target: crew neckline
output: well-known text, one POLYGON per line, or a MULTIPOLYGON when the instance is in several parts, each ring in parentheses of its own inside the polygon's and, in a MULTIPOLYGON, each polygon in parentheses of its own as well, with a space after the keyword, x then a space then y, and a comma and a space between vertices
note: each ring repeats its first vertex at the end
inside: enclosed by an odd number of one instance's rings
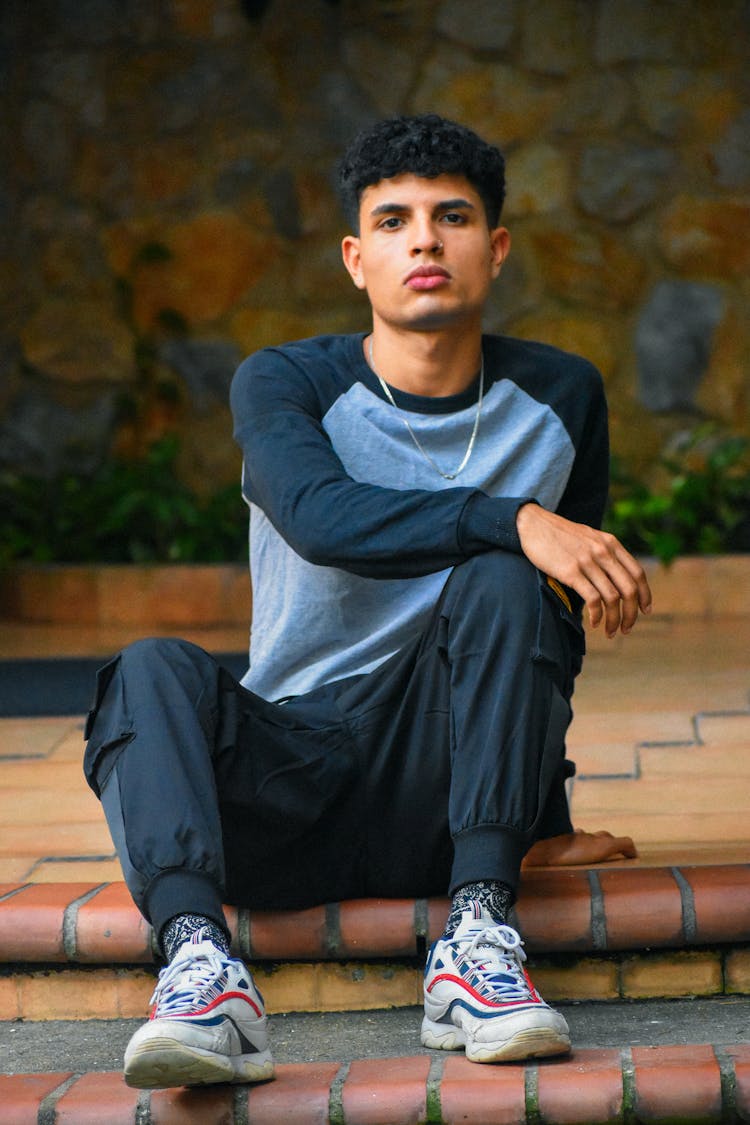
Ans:
MULTIPOLYGON (((443 396, 425 396, 412 394, 388 384, 397 407, 414 413, 431 414, 444 414, 457 413, 476 404, 479 393, 479 372, 464 391, 455 394, 443 396)), ((354 358, 358 379, 384 402, 388 401, 377 376, 367 362, 364 355, 363 342, 370 333, 360 332, 351 336, 354 352, 354 358)), ((485 393, 487 389, 487 379, 485 370, 485 393)))

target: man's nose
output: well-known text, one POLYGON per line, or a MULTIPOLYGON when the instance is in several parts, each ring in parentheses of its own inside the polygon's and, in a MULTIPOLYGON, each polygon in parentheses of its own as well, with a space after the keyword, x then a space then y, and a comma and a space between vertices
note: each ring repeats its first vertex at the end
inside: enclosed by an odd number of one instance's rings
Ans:
POLYGON ((434 228, 430 225, 426 225, 415 231, 412 248, 412 255, 417 255, 424 252, 439 253, 443 250, 443 243, 434 228))

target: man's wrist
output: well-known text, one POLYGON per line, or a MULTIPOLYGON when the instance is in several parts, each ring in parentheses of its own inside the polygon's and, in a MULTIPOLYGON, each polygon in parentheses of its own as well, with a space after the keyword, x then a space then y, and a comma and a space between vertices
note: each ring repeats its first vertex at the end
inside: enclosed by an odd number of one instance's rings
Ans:
POLYGON ((516 513, 516 528, 520 536, 523 530, 524 525, 528 525, 529 516, 532 520, 534 518, 533 513, 534 509, 539 509, 539 504, 537 500, 532 498, 524 501, 520 504, 516 513))

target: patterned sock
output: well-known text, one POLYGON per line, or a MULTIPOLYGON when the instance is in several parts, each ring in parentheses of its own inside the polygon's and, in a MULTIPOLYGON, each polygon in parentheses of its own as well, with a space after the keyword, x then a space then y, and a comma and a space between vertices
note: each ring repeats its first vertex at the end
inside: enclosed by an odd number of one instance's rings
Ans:
POLYGON ((203 929, 207 932, 205 937, 225 953, 229 954, 229 940, 223 928, 210 918, 196 914, 180 914, 170 919, 161 930, 160 943, 166 959, 168 963, 172 961, 181 945, 190 939, 198 930, 203 929))
POLYGON ((499 881, 486 880, 463 884, 453 895, 451 909, 442 937, 449 938, 454 934, 462 919, 462 914, 476 902, 489 914, 497 924, 505 924, 508 913, 514 901, 514 894, 510 887, 499 881))

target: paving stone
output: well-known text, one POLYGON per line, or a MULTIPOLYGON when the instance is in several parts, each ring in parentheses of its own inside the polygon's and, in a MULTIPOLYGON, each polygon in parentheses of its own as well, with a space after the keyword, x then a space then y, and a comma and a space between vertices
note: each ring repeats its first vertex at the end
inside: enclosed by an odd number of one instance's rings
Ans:
POLYGON ((37 1125, 39 1109, 46 1096, 56 1089, 70 1077, 70 1073, 52 1073, 43 1075, 19 1075, 11 1077, 0 1075, 0 1103, 9 1125, 37 1125))
POLYGON ((139 1098, 138 1091, 127 1087, 123 1079, 106 1073, 89 1073, 80 1077, 71 1088, 60 1097, 55 1106, 55 1120, 61 1125, 71 1122, 81 1125, 101 1125, 103 1108, 106 1104, 106 1125, 129 1125, 135 1118, 139 1098))
POLYGON ((511 1064, 506 1067, 480 1067, 461 1057, 448 1057, 445 1062, 442 1080, 440 1084, 440 1104, 443 1121, 448 1125, 485 1125, 489 1121, 495 1125, 516 1125, 525 1118, 526 1107, 524 1066, 511 1064))
POLYGON ((623 1087, 621 1053, 615 1050, 575 1050, 570 1060, 561 1060, 553 1065, 540 1065, 538 1075, 538 1108, 543 1121, 552 1121, 561 1125, 583 1125, 620 1120, 623 1107, 623 1087))
POLYGON ((425 1057, 390 1059, 385 1065, 382 1060, 357 1060, 352 1063, 342 1090, 342 1105, 347 1125, 378 1125, 386 1121, 391 1125, 405 1125, 426 1119, 427 1081, 429 1070, 429 1059, 425 1057))
POLYGON ((253 958, 260 959, 277 956, 279 948, 289 949, 288 956, 315 958, 325 954, 327 947, 327 922, 325 906, 319 906, 303 911, 292 911, 281 914, 274 912, 253 912, 249 925, 249 945, 248 954, 253 958))
POLYGON ((233 1094, 231 1086, 152 1091, 149 1099, 150 1113, 150 1125, 190 1125, 194 1123, 202 1125, 226 1125, 233 1120, 233 1094))
POLYGON ((391 900, 374 899, 341 903, 339 910, 340 944, 339 949, 342 956, 414 955, 417 951, 415 933, 414 900, 391 900))
POLYGON ((731 940, 736 941, 750 939, 750 887, 744 884, 743 875, 750 867, 740 867, 728 866, 712 868, 710 873, 699 867, 684 868, 682 873, 689 884, 693 895, 698 940, 706 943, 731 940))
POLYGON ((556 872, 531 869, 524 872, 522 885, 530 891, 527 897, 521 897, 515 907, 521 932, 529 936, 529 948, 535 950, 549 948, 573 950, 588 950, 592 948, 591 913, 591 891, 587 872, 570 870, 556 872))
POLYGON ((277 1077, 275 1081, 253 1087, 248 1094, 248 1110, 250 1119, 264 1122, 273 1125, 328 1125, 329 1119, 330 1089, 340 1069, 339 1063, 323 1063, 311 1064, 290 1063, 276 1066, 277 1077))
POLYGON ((670 870, 602 870, 597 874, 603 897, 604 920, 608 948, 616 949, 658 946, 681 946, 684 940, 682 899, 679 886, 670 870))
POLYGON ((62 961, 66 959, 63 937, 63 911, 79 897, 91 889, 87 884, 63 884, 56 886, 26 886, 16 895, 0 901, 0 942, 4 960, 24 962, 29 957, 39 961, 62 961))
POLYGON ((125 884, 121 882, 116 882, 101 890, 78 908, 75 926, 75 959, 85 962, 135 962, 152 960, 150 927, 135 906, 125 884))
POLYGON ((638 957, 624 963, 621 970, 622 997, 632 999, 642 999, 657 995, 661 997, 710 996, 722 994, 723 988, 722 963, 718 953, 679 952, 661 955, 655 955, 647 959, 638 957))
POLYGON ((750 1120, 750 1047, 746 1046, 729 1046, 726 1051, 727 1055, 733 1060, 736 1083, 736 1110, 740 1116, 740 1120, 750 1120))
POLYGON ((680 1048, 658 1047, 634 1049, 632 1054, 635 1068, 636 1106, 638 1117, 645 1121, 679 1120, 686 1125, 691 1121, 717 1120, 721 1113, 721 1084, 718 1063, 711 1047, 693 1047, 689 1052, 680 1048))

